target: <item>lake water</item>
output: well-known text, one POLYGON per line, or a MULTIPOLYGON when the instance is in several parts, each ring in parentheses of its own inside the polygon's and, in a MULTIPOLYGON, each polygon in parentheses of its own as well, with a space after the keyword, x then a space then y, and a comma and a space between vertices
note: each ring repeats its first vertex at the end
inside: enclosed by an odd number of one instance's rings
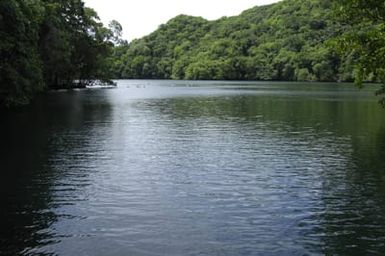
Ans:
POLYGON ((0 255, 230 255, 383 255, 385 251, 385 110, 379 106, 372 87, 359 90, 352 85, 340 84, 203 82, 149 81, 119 81, 117 89, 94 89, 65 92, 54 92, 42 96, 27 108, 1 113, 0 176, 0 255))

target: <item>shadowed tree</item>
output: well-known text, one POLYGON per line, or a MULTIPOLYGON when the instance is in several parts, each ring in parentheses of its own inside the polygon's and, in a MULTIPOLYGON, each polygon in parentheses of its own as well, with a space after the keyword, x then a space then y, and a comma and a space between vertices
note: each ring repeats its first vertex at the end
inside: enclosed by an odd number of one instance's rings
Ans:
POLYGON ((43 89, 43 85, 41 63, 38 52, 38 39, 39 25, 43 15, 43 9, 39 0, 1 0, 0 3, 0 105, 4 105, 8 106, 28 103, 34 94, 43 89))
MULTIPOLYGON (((354 29, 349 29, 340 37, 336 41, 340 53, 350 58, 355 71, 354 74, 355 81, 360 87, 364 81, 371 80, 381 82, 384 86, 376 93, 379 95, 385 95, 385 2, 381 0, 340 0, 335 2, 336 13, 341 23, 342 21, 348 27, 354 29)), ((381 102, 385 107, 385 98, 382 98, 381 102)))
POLYGON ((120 38, 122 33, 122 26, 116 21, 111 22, 110 29, 103 26, 94 10, 85 7, 83 0, 0 0, 0 106, 6 106, 27 104, 36 93, 45 89, 68 88, 83 86, 95 80, 107 81, 111 76, 111 55, 114 44, 125 44, 120 38))

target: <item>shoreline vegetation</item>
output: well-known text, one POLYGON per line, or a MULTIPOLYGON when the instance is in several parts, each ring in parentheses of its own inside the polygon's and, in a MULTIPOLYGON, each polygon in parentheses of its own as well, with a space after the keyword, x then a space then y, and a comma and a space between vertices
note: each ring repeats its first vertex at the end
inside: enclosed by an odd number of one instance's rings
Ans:
MULTIPOLYGON (((0 24, 0 106, 11 106, 28 104, 36 93, 54 89, 84 88, 96 81, 111 84, 111 79, 142 79, 274 81, 356 82, 359 86, 364 82, 384 82, 385 76, 381 55, 385 45, 382 35, 385 30, 382 20, 385 16, 385 12, 379 1, 374 1, 369 4, 362 0, 286 0, 273 4, 251 8, 236 16, 209 21, 199 17, 180 15, 163 24, 155 31, 149 35, 128 43, 121 39, 122 27, 117 21, 112 21, 106 28, 100 21, 96 12, 85 6, 82 0, 5 0, 0 3, 0 24), (376 10, 377 14, 369 15, 376 10)), ((384 93, 384 88, 377 93, 384 93)))
POLYGON ((96 12, 92 9, 85 6, 83 0, 2 0, 0 6, 0 106, 9 107, 28 104, 36 94, 53 89, 72 88, 83 87, 95 80, 108 83, 112 76, 109 72, 112 51, 114 46, 125 43, 120 39, 122 28, 118 21, 111 21, 107 28, 102 24, 96 12))

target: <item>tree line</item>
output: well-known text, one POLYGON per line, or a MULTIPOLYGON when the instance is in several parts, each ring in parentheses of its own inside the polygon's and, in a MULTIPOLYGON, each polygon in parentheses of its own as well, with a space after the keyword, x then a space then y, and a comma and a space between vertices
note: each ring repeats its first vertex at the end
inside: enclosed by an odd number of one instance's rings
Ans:
MULTIPOLYGON (((297 81, 355 81, 360 86, 364 81, 385 83, 385 7, 382 0, 286 0, 270 5, 252 8, 235 17, 225 17, 211 22, 200 17, 178 15, 149 35, 128 44, 120 39, 122 31, 121 25, 115 21, 111 22, 108 27, 103 26, 94 10, 87 8, 81 0, 0 0, 0 106, 27 104, 36 93, 49 89, 81 87, 95 80, 107 81, 112 78, 219 80, 274 80, 297 81)), ((384 94, 385 87, 377 93, 384 94)))
POLYGON ((352 67, 347 58, 344 62, 333 49, 327 46, 326 42, 345 28, 334 20, 332 15, 332 0, 286 0, 275 4, 253 8, 245 11, 238 16, 226 17, 213 21, 208 21, 202 18, 181 15, 160 26, 154 33, 115 50, 115 77, 124 78, 210 79, 223 80, 275 80, 298 81, 323 81, 352 80, 352 67))
POLYGON ((384 81, 385 77, 384 61, 384 29, 385 7, 383 1, 377 0, 366 1, 360 0, 285 0, 274 4, 248 9, 238 16, 222 18, 214 21, 209 21, 202 18, 183 15, 175 17, 152 33, 127 45, 115 48, 113 66, 114 76, 118 78, 230 80, 274 80, 297 81, 351 81, 356 80, 359 84, 365 81, 371 82, 384 81))
POLYGON ((85 7, 81 0, 0 0, 0 105, 10 106, 28 103, 35 94, 47 89, 82 87, 95 79, 106 81, 112 76, 108 73, 111 60, 111 55, 114 43, 120 43, 121 27, 117 21, 111 22, 109 28, 104 27, 96 13, 93 9, 85 7))

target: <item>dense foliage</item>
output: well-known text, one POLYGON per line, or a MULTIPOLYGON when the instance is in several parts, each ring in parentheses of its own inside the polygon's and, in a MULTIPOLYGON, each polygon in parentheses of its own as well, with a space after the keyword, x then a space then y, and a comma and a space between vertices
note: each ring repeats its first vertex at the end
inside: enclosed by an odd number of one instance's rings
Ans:
POLYGON ((0 0, 0 105, 16 105, 28 103, 35 93, 48 88, 68 88, 76 86, 82 86, 93 79, 100 79, 105 80, 108 76, 109 57, 113 46, 112 42, 117 40, 113 32, 120 33, 122 27, 116 22, 111 22, 111 29, 104 28, 94 10, 86 8, 81 0, 0 0))
POLYGON ((225 17, 215 21, 208 21, 202 18, 183 15, 178 16, 170 21, 148 36, 134 41, 127 46, 115 50, 115 76, 122 78, 162 78, 185 79, 230 79, 253 80, 322 81, 352 80, 352 67, 349 61, 342 62, 333 49, 327 46, 326 41, 336 36, 343 27, 333 20, 332 11, 332 2, 328 0, 285 0, 278 3, 266 6, 252 8, 235 17, 225 17))
MULTIPOLYGON (((358 0, 340 0, 335 2, 336 4, 337 15, 339 22, 348 28, 343 35, 337 38, 336 43, 336 49, 348 58, 350 57, 354 62, 355 72, 355 80, 358 85, 362 85, 363 81, 370 80, 380 81, 384 86, 377 94, 385 94, 385 2, 382 0, 372 0, 368 1, 358 0)), ((385 106, 385 99, 382 99, 382 102, 385 106)))
MULTIPOLYGON (((275 4, 253 8, 245 11, 238 16, 226 17, 213 21, 209 21, 199 17, 180 15, 162 25, 152 34, 127 44, 120 39, 122 28, 118 22, 112 21, 107 29, 100 21, 95 11, 84 6, 83 0, 0 0, 0 105, 15 105, 28 103, 34 94, 45 89, 81 87, 96 79, 107 81, 108 77, 121 78, 201 79, 232 80, 275 80, 298 81, 355 81, 360 85, 364 81, 382 81, 385 85, 385 5, 383 1, 343 0, 284 0, 275 4)), ((378 93, 385 93, 385 89, 378 93)))

